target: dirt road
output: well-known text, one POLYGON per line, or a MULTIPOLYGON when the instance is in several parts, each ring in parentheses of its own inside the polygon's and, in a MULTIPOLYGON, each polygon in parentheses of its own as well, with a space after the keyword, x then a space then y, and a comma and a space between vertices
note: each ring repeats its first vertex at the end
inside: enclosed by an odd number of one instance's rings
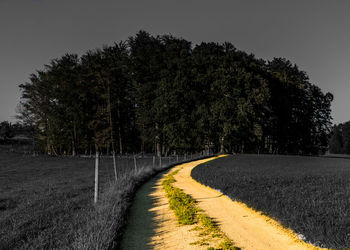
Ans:
MULTIPOLYGON (((290 230, 283 228, 279 223, 272 219, 262 215, 249 208, 243 204, 232 200, 218 192, 210 188, 204 186, 193 180, 190 175, 191 171, 195 166, 216 158, 210 158, 176 166, 172 171, 182 168, 180 172, 174 176, 176 180, 174 185, 193 197, 197 201, 200 208, 217 222, 224 233, 234 242, 236 246, 245 249, 274 249, 278 250, 283 249, 317 249, 317 248, 298 239, 297 235, 290 230)), ((199 239, 195 232, 189 232, 190 226, 179 226, 173 213, 169 208, 165 194, 160 184, 162 176, 152 182, 144 193, 140 195, 136 199, 134 209, 141 209, 140 205, 146 209, 148 214, 143 214, 136 211, 134 219, 130 218, 129 233, 125 234, 124 240, 135 234, 134 240, 130 241, 135 243, 140 237, 139 231, 134 231, 143 227, 148 233, 147 240, 140 245, 133 247, 131 243, 124 242, 123 249, 206 249, 206 247, 194 246, 189 244, 199 239), (151 201, 146 208, 144 205, 145 199, 151 201), (148 221, 148 230, 144 225, 144 220, 148 221)))
POLYGON ((137 193, 131 209, 126 230, 123 236, 121 247, 121 249, 130 250, 157 249, 161 250, 180 249, 188 249, 192 250, 203 249, 207 249, 207 247, 190 244, 200 239, 197 235, 197 231, 188 231, 195 227, 194 225, 179 226, 173 211, 169 207, 168 200, 161 184, 162 180, 168 173, 163 174, 160 174, 144 185, 140 189, 137 193))

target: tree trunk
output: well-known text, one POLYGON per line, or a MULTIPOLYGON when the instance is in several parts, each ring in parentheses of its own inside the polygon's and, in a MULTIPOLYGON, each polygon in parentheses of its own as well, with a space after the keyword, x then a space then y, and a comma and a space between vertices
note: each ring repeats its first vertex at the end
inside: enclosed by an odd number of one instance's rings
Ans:
POLYGON ((158 128, 159 130, 158 124, 157 122, 155 126, 157 133, 157 135, 155 137, 156 149, 156 153, 159 158, 162 154, 161 150, 160 137, 158 133, 158 128))
POLYGON ((33 130, 32 132, 33 140, 32 142, 33 146, 33 156, 36 156, 36 152, 35 137, 35 129, 33 126, 33 130))
POLYGON ((74 139, 72 139, 72 156, 75 156, 76 155, 75 146, 74 139))
MULTIPOLYGON (((156 142, 156 152, 158 157, 160 157, 162 155, 161 152, 161 146, 160 142, 156 142)), ((159 138, 157 135, 156 138, 157 140, 157 136, 159 138)))
POLYGON ((72 146, 72 156, 76 156, 76 145, 77 147, 76 142, 76 137, 77 139, 76 130, 76 124, 74 120, 73 125, 73 131, 72 146))
POLYGON ((45 124, 46 138, 47 154, 50 155, 51 155, 51 147, 49 133, 49 126, 47 118, 45 120, 45 124))
POLYGON ((224 148, 224 137, 223 135, 220 139, 220 153, 224 153, 225 149, 224 148))
POLYGON ((164 134, 162 137, 162 155, 163 155, 167 156, 167 152, 166 139, 164 134))
POLYGON ((119 143, 119 151, 122 156, 123 153, 123 147, 122 143, 121 130, 119 125, 118 129, 119 143))
MULTIPOLYGON (((142 135, 141 138, 141 152, 144 152, 145 150, 145 141, 142 135)), ((143 123, 142 126, 142 131, 145 131, 145 128, 143 123)))
POLYGON ((122 136, 121 127, 121 121, 120 106, 120 102, 119 97, 117 101, 118 106, 117 108, 118 124, 118 129, 119 145, 119 150, 120 154, 123 154, 122 136))

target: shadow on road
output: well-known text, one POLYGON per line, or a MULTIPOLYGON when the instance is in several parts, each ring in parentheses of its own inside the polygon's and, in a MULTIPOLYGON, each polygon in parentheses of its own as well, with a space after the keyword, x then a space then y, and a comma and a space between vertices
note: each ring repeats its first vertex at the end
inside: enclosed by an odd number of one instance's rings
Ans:
POLYGON ((156 213, 150 210, 156 205, 158 206, 167 205, 169 204, 159 204, 159 200, 151 195, 156 189, 158 184, 158 182, 166 172, 162 172, 146 183, 137 191, 135 198, 128 217, 127 225, 124 232, 123 237, 121 244, 121 250, 131 249, 140 250, 153 248, 151 240, 152 238, 157 236, 155 230, 157 227, 157 223, 161 222, 162 218, 156 218, 156 213))

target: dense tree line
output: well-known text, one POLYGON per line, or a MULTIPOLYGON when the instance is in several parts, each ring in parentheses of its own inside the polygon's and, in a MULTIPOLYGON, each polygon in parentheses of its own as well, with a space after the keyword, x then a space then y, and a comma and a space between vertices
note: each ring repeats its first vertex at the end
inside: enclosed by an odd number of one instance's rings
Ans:
POLYGON ((32 139, 32 134, 33 128, 24 124, 18 122, 13 124, 13 123, 6 121, 4 121, 0 123, 0 143, 8 143, 11 139, 12 143, 15 140, 26 139, 28 140, 32 139))
POLYGON ((350 154, 350 121, 347 122, 338 124, 333 126, 329 141, 329 151, 330 153, 339 154, 350 154))
POLYGON ((329 93, 324 94, 318 87, 310 83, 307 75, 286 59, 278 58, 268 61, 258 59, 253 55, 237 50, 232 44, 204 43, 193 46, 191 42, 168 35, 154 37, 141 30, 138 34, 124 42, 89 51, 80 57, 74 54, 68 54, 53 60, 41 70, 31 75, 29 82, 20 85, 22 92, 21 108, 19 113, 23 122, 34 125, 37 144, 43 151, 52 154, 68 154, 87 153, 98 148, 106 152, 153 152, 159 155, 206 150, 234 152, 255 152, 309 154, 315 154, 327 147, 327 137, 331 123, 330 106, 333 96, 329 93))
POLYGON ((9 121, 4 121, 0 123, 0 137, 5 140, 8 139, 10 139, 16 136, 20 136, 19 135, 26 137, 30 137, 32 127, 28 126, 18 122, 14 123, 8 122, 9 121))

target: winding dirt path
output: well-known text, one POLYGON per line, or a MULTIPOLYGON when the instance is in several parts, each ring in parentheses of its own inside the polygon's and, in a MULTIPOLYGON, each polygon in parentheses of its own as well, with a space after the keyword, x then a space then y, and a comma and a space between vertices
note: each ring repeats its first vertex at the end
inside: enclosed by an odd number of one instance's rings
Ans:
POLYGON ((249 208, 244 204, 230 199, 219 192, 208 187, 206 187, 192 179, 190 175, 193 168, 206 160, 199 160, 201 161, 192 162, 182 165, 183 169, 179 173, 174 176, 176 180, 174 185, 180 188, 186 193, 190 195, 197 201, 200 208, 217 222, 224 233, 239 247, 243 249, 274 249, 278 250, 297 249, 319 249, 298 239, 297 235, 290 230, 284 228, 276 221, 249 208))
MULTIPOLYGON (((221 229, 234 243, 238 247, 245 249, 269 249, 273 250, 304 249, 319 249, 298 239, 297 235, 290 230, 283 228, 278 222, 251 209, 242 203, 233 201, 219 192, 208 187, 202 185, 191 178, 190 174, 193 168, 202 163, 215 159, 216 157, 187 163, 174 167, 171 171, 183 168, 174 177, 176 181, 174 185, 193 197, 198 202, 198 206, 218 223, 221 229)), ((188 231, 194 226, 179 226, 173 213, 169 208, 165 193, 161 186, 161 180, 165 175, 158 177, 151 183, 147 189, 137 195, 133 209, 141 209, 147 199, 152 202, 142 209, 147 210, 147 214, 143 214, 134 210, 134 219, 130 218, 126 233, 123 242, 122 249, 206 249, 206 247, 194 246, 189 244, 199 239, 195 231, 188 231), (147 240, 145 240, 135 247, 127 241, 135 243, 140 238, 140 227, 147 233, 147 240), (136 235, 132 241, 128 240, 132 235, 136 235), (145 220, 149 222, 146 227, 144 222, 145 220)), ((130 214, 132 218, 133 210, 130 214)))
POLYGON ((158 250, 185 249, 193 250, 202 249, 207 249, 207 247, 190 244, 200 239, 196 231, 189 231, 196 226, 192 225, 179 226, 173 211, 169 207, 168 200, 165 192, 161 184, 162 180, 170 172, 159 174, 150 181, 145 184, 137 191, 136 196, 133 202, 127 224, 121 244, 121 249, 126 250, 133 250, 154 249, 158 250))

